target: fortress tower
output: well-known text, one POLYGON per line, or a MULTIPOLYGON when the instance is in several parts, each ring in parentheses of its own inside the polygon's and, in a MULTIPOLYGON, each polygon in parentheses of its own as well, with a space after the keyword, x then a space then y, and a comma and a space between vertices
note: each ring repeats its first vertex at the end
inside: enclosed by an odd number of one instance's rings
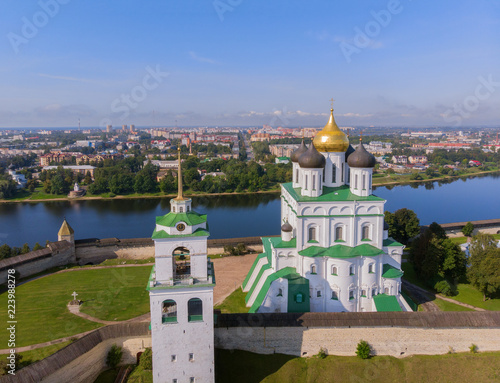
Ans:
POLYGON ((156 226, 152 236, 155 244, 155 265, 148 283, 150 302, 153 361, 153 382, 158 383, 189 383, 214 382, 214 341, 213 318, 213 289, 215 285, 213 266, 207 257, 207 239, 209 235, 206 215, 198 214, 191 209, 191 199, 183 197, 182 188, 182 174, 179 150, 178 159, 178 196, 170 201, 171 205, 171 212, 156 219, 156 226))
POLYGON ((281 184, 281 237, 262 237, 264 252, 259 255, 243 283, 243 291, 247 292, 246 303, 251 312, 308 312, 411 311, 410 307, 401 295, 401 257, 404 246, 388 237, 384 222, 384 208, 385 200, 372 194, 372 172, 376 162, 374 156, 366 151, 361 141, 356 150, 350 145, 347 136, 340 130, 335 121, 332 108, 328 123, 314 138, 308 149, 304 143, 291 155, 293 166, 293 182, 281 184))

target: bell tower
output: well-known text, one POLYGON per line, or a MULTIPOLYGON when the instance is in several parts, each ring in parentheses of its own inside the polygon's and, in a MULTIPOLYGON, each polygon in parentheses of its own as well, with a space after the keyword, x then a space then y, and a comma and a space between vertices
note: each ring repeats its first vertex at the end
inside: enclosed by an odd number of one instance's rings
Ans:
POLYGON ((209 235, 206 215, 196 213, 191 207, 192 200, 183 196, 180 150, 178 156, 178 196, 170 201, 171 210, 168 214, 156 218, 156 225, 152 237, 155 244, 155 264, 147 286, 150 296, 151 325, 153 360, 153 383, 214 382, 214 341, 213 318, 213 290, 215 283, 213 266, 207 256, 207 239, 209 235))

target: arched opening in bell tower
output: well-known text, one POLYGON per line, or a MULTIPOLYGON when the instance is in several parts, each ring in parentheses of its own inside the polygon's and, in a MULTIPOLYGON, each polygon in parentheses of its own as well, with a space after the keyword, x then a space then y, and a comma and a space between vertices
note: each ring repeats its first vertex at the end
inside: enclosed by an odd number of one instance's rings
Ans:
POLYGON ((175 279, 179 280, 180 279, 185 279, 189 278, 191 274, 190 255, 190 251, 185 247, 177 247, 172 253, 174 261, 175 271, 175 279))

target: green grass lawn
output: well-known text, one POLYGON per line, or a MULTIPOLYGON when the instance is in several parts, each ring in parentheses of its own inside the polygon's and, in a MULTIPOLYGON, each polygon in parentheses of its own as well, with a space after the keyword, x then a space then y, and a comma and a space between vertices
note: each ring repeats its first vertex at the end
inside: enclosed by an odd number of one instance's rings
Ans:
MULTIPOLYGON (((80 311, 104 320, 125 320, 149 312, 149 298, 145 288, 152 266, 143 267, 135 267, 100 269, 84 269, 51 275, 19 286, 16 290, 16 346, 20 347, 44 342, 80 333, 100 327, 100 324, 83 319, 70 313, 65 305, 72 299, 71 294, 74 290, 79 294, 77 298, 84 301, 80 311)), ((7 292, 0 294, 0 318, 7 318, 7 292)), ((0 344, 7 345, 7 332, 3 330, 0 334, 0 344)))
POLYGON ((127 382, 130 383, 153 383, 152 371, 145 370, 140 366, 136 366, 129 376, 127 382))
POLYGON ((458 295, 452 297, 452 299, 478 307, 483 308, 489 310, 500 310, 500 299, 489 299, 483 302, 483 295, 479 291, 469 284, 458 284, 458 295))
POLYGON ((231 294, 220 304, 213 308, 218 309, 223 313, 247 313, 249 309, 245 304, 245 299, 246 293, 244 293, 240 287, 231 294))
MULTIPOLYGON (((429 356, 419 355, 402 359, 386 356, 373 357, 367 360, 363 360, 357 357, 328 356, 324 359, 314 358, 295 358, 288 361, 276 372, 261 380, 260 378, 243 380, 243 376, 237 376, 235 371, 234 381, 243 382, 261 382, 265 383, 298 382, 304 383, 323 382, 368 382, 372 383, 403 382, 409 383, 434 382, 500 382, 500 352, 472 354, 465 353, 429 356)), ((266 359, 262 364, 268 363, 266 359)))
POLYGON ((143 259, 124 259, 120 258, 108 259, 102 262, 99 266, 110 266, 114 265, 135 264, 140 264, 155 263, 155 259, 156 258, 152 257, 151 258, 143 259))
MULTIPOLYGON (((438 298, 432 301, 438 306, 441 311, 473 311, 475 310, 471 309, 461 306, 457 304, 446 301, 438 298)), ((456 297, 450 297, 453 299, 456 297)))

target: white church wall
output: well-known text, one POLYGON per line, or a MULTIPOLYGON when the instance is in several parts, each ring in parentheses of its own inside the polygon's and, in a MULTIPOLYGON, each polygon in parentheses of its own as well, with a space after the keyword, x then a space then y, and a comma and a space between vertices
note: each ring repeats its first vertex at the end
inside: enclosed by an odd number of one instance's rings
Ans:
POLYGON ((286 267, 292 267, 296 268, 297 258, 294 251, 287 249, 281 249, 278 251, 278 255, 276 259, 276 271, 280 270, 286 267))
POLYGON ((279 278, 271 283, 270 287, 262 304, 259 308, 257 312, 261 313, 287 312, 288 292, 288 280, 283 278, 279 278))
POLYGON ((244 292, 248 292, 253 285, 262 267, 268 263, 267 257, 260 258, 250 277, 246 285, 243 285, 242 288, 244 292))

